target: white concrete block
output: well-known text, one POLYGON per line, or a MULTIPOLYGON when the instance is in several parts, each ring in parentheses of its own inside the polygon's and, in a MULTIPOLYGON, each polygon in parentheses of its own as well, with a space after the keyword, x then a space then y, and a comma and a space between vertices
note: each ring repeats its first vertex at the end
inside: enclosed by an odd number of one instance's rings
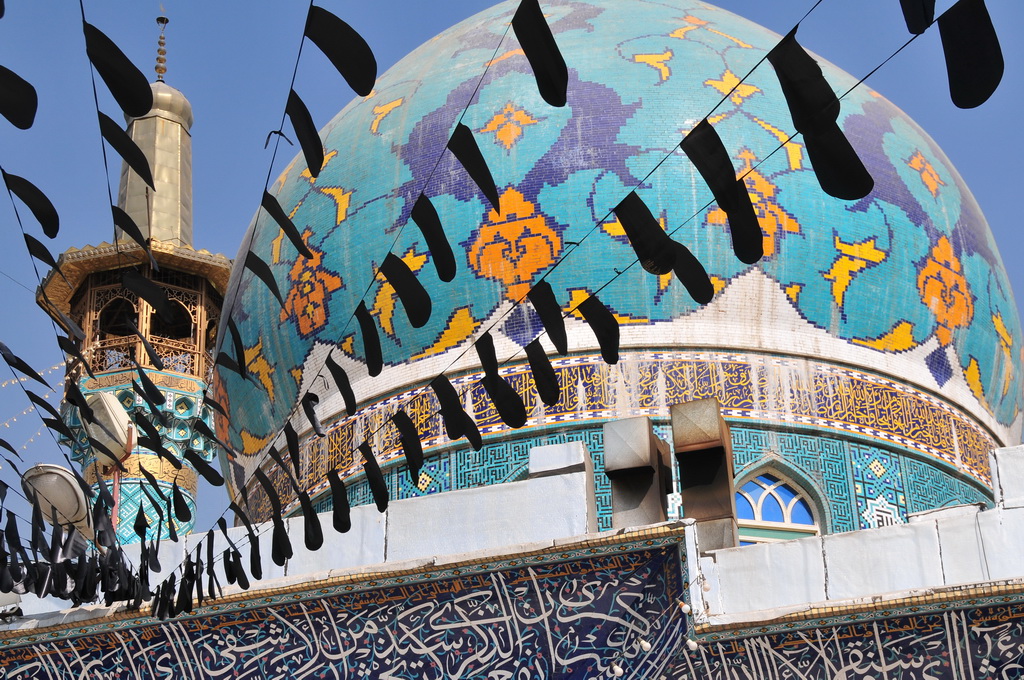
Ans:
POLYGON ((516 543, 531 543, 590 533, 596 530, 596 508, 588 491, 593 483, 587 474, 580 472, 437 494, 392 502, 388 512, 386 558, 388 562, 493 549, 516 543))
POLYGON ((720 403, 714 397, 675 404, 670 407, 670 413, 673 438, 673 448, 676 453, 691 450, 697 450, 724 445, 726 438, 720 403))
POLYGON ((609 472, 656 466, 660 456, 653 432, 653 427, 649 418, 642 416, 615 420, 604 423, 603 428, 604 454, 604 469, 609 472))
MULTIPOLYGON (((175 572, 179 565, 183 562, 187 541, 185 537, 179 537, 179 542, 173 542, 166 539, 160 541, 158 555, 160 570, 150 570, 149 577, 150 586, 154 588, 163 580, 175 572)), ((127 561, 133 566, 133 570, 137 573, 140 566, 141 542, 122 546, 127 561)))
POLYGON ((983 554, 983 548, 979 525, 980 514, 976 513, 940 516, 935 522, 938 532, 942 567, 945 585, 954 585, 988 581, 988 573, 983 554))
POLYGON ((1024 508, 1016 508, 1008 509, 998 507, 978 515, 978 525, 982 540, 982 557, 986 564, 990 580, 999 580, 1024 577, 1024 560, 1020 559, 1024 551, 1024 508))
POLYGON ((717 613, 727 614, 785 607, 824 600, 826 596, 824 562, 821 537, 814 537, 775 543, 768 543, 716 551, 710 555, 716 562, 722 611, 717 613))
POLYGON ((1024 507, 1024 444, 1020 446, 998 449, 992 452, 991 459, 991 466, 996 505, 1008 508, 1024 507))
MULTIPOLYGON (((309 574, 383 563, 385 559, 385 537, 386 515, 378 512, 374 504, 353 507, 350 514, 352 527, 347 533, 338 533, 333 526, 333 515, 331 511, 317 514, 325 542, 319 549, 311 552, 304 545, 305 521, 302 516, 290 518, 287 522, 294 557, 287 562, 282 575, 309 574)), ((261 547, 270 566, 275 566, 270 559, 270 531, 261 538, 261 547)), ((265 562, 264 571, 268 570, 265 562)))
POLYGON ((592 464, 589 452, 584 444, 578 441, 559 444, 532 447, 529 454, 528 474, 530 478, 566 472, 573 472, 585 470, 592 470, 592 464))
POLYGON ((697 566, 701 578, 691 580, 691 605, 694 620, 701 623, 706 623, 709 616, 723 613, 723 607, 721 593, 721 581, 716 561, 711 557, 692 558, 688 557, 688 561, 697 566))
POLYGON ((934 525, 926 523, 897 525, 876 529, 829 535, 823 537, 826 566, 826 591, 829 599, 849 599, 906 590, 939 586, 943 581, 937 531, 934 525))
POLYGON ((984 509, 985 503, 970 503, 943 507, 926 510, 908 514, 908 521, 912 523, 934 521, 952 517, 972 517, 984 509))
POLYGON ((525 544, 503 545, 499 547, 465 553, 460 553, 441 555, 431 560, 436 567, 442 567, 464 562, 477 560, 498 559, 514 555, 520 555, 543 551, 552 548, 554 543, 551 539, 543 541, 525 544))

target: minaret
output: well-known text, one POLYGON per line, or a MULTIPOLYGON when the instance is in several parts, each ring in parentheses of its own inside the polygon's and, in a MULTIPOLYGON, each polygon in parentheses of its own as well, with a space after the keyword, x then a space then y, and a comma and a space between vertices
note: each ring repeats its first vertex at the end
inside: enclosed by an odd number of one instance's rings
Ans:
POLYGON ((112 516, 122 545, 139 541, 135 529, 141 508, 149 525, 147 539, 169 536, 171 520, 178 535, 190 533, 194 525, 197 473, 184 456, 189 448, 210 463, 216 456, 215 445, 195 431, 197 418, 213 428, 213 413, 203 400, 213 367, 213 344, 231 264, 227 257, 192 248, 191 105, 183 94, 164 83, 166 49, 163 31, 168 19, 159 17, 160 34, 153 108, 147 115, 129 120, 127 131, 149 160, 155 184, 155 193, 126 164, 122 167, 118 202, 148 238, 156 269, 143 249, 118 231, 116 242, 70 249, 57 260, 60 273, 50 271, 37 292, 37 301, 59 324, 63 313, 79 325, 86 335, 79 348, 89 370, 79 362, 71 367, 66 380, 75 382, 90 404, 119 420, 132 422, 127 450, 111 441, 106 432, 83 422, 78 409, 66 403, 62 413, 76 440, 67 442, 87 481, 95 486, 103 478, 117 503, 112 516), (161 317, 150 303, 122 284, 126 271, 140 274, 165 290, 171 312, 161 317), (152 421, 164 451, 181 463, 180 469, 152 449, 137 443, 153 444, 144 426, 152 421), (136 362, 160 392, 160 402, 144 398, 134 385, 142 384, 136 362), (176 484, 193 519, 176 520, 172 500, 176 484), (122 457, 123 470, 89 441, 91 436, 122 457), (163 367, 150 357, 142 338, 151 346, 163 367), (143 470, 156 479, 159 489, 154 489, 143 470))
POLYGON ((125 164, 122 168, 118 197, 118 202, 140 228, 145 237, 182 246, 192 246, 192 161, 190 128, 193 122, 192 106, 182 93, 166 84, 163 79, 166 72, 166 55, 164 29, 168 22, 166 16, 157 19, 161 28, 156 69, 157 81, 151 84, 153 95, 153 108, 144 116, 128 120, 128 133, 149 160, 157 190, 155 194, 146 183, 125 164))

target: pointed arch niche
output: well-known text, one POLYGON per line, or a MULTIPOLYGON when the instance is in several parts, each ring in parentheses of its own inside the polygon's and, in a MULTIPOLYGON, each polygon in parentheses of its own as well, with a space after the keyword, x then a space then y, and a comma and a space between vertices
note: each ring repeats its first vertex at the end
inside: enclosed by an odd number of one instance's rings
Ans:
POLYGON ((822 510, 815 501, 814 495, 786 475, 772 468, 761 468, 744 477, 736 486, 736 508, 740 545, 782 541, 822 534, 822 510))

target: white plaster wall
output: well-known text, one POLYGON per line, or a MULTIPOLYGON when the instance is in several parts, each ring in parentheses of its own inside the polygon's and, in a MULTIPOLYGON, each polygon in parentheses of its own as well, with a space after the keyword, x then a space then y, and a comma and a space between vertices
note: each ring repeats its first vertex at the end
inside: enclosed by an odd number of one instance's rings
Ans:
MULTIPOLYGON (((991 462, 1001 485, 996 507, 982 512, 975 504, 918 514, 910 523, 875 529, 714 551, 702 558, 687 561, 697 622, 728 625, 769 620, 801 610, 854 603, 896 599, 944 588, 1009 580, 1024 580, 1024 505, 1016 502, 1024 496, 1024 446, 998 450, 991 462)), ((700 546, 687 547, 691 553, 700 546)))

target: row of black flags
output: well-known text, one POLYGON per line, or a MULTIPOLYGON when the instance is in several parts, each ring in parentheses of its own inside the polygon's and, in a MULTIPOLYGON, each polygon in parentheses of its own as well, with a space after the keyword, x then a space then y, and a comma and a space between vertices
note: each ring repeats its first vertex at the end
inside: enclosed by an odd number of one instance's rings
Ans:
MULTIPOLYGON (((155 595, 154 612, 160 619, 193 609, 222 590, 213 565, 222 560, 226 582, 250 587, 238 546, 229 537, 223 515, 217 523, 229 547, 214 555, 214 531, 183 562, 180 581, 173 574, 152 591, 148 581, 149 570, 159 570, 159 534, 147 545, 148 520, 141 506, 133 527, 143 543, 138 575, 127 567, 107 513, 114 503, 101 479, 93 512, 98 550, 89 554, 73 528, 66 536, 53 508, 51 542, 44 541, 42 509, 34 504, 30 560, 10 510, 0 544, 0 588, 54 594, 78 602, 93 601, 99 588, 107 600, 139 604, 155 595)), ((803 135, 819 184, 829 196, 856 201, 870 193, 874 182, 838 125, 839 101, 814 60, 798 45, 795 28, 766 55, 779 78, 797 132, 803 135)), ((954 104, 965 107, 981 105, 996 88, 1003 68, 998 42, 983 0, 960 0, 938 20, 954 104)), ((763 257, 762 233, 742 177, 737 179, 727 149, 706 117, 679 144, 728 216, 734 254, 750 265, 763 257)), ((714 290, 704 268, 688 249, 663 229, 634 190, 613 208, 643 269, 657 276, 674 272, 694 300, 703 305, 712 299, 714 290)), ((376 60, 362 37, 330 12, 311 5, 303 35, 323 51, 357 94, 368 95, 376 78, 376 60)), ((511 24, 532 68, 542 97, 552 106, 566 105, 568 70, 536 0, 522 0, 511 24)), ((139 117, 153 106, 147 79, 101 31, 83 21, 88 57, 126 115, 139 117)), ((485 376, 480 380, 503 422, 514 429, 523 426, 528 418, 522 398, 500 374, 492 337, 487 331, 473 342, 485 376)), ((292 470, 272 445, 267 451, 297 497, 304 519, 306 549, 317 550, 323 543, 323 533, 310 498, 300 483, 299 437, 289 422, 283 427, 292 470)), ((394 288, 413 327, 425 326, 431 314, 430 295, 402 259, 389 252, 378 270, 394 288)), ((436 209, 422 193, 410 214, 430 248, 438 277, 447 283, 455 277, 456 262, 436 209)), ((442 372, 430 382, 449 439, 465 437, 476 450, 483 446, 479 429, 463 407, 457 390, 442 372)), ((470 129, 459 122, 446 145, 494 208, 498 208, 498 189, 470 129)), ((0 65, 0 114, 22 130, 32 125, 37 101, 34 87, 0 65)), ((307 107, 292 88, 285 109, 313 178, 323 165, 323 147, 307 107)), ((611 365, 618 361, 619 328, 612 314, 593 293, 576 308, 595 333, 604 360, 611 365)), ((550 285, 542 278, 527 294, 557 352, 568 352, 563 312, 550 285)), ((49 239, 57 235, 60 223, 53 205, 32 182, 3 171, 5 184, 30 210, 49 239)), ((141 469, 151 490, 141 487, 174 541, 174 520, 188 522, 192 516, 175 482, 168 496, 149 472, 141 469)), ((102 137, 151 188, 149 162, 123 129, 96 108, 102 137)), ((259 465, 254 474, 272 506, 272 561, 281 566, 294 553, 282 519, 281 498, 259 465)), ((537 337, 525 349, 539 395, 546 405, 557 403, 560 393, 557 377, 537 337)), ((379 375, 384 365, 376 326, 364 302, 353 312, 360 329, 369 375, 379 375)), ((424 455, 417 430, 404 409, 392 416, 414 482, 424 455)), ((122 285, 151 304, 161 318, 169 315, 166 291, 134 269, 125 269, 122 285)), ((388 489, 368 441, 358 447, 375 504, 381 512, 388 507, 388 489)), ((264 189, 261 204, 304 258, 312 255, 276 198, 264 189)), ((333 503, 333 527, 341 533, 351 529, 346 486, 335 469, 328 473, 333 503)), ((180 469, 182 463, 162 445, 158 426, 138 412, 139 443, 180 469)), ((933 23, 934 1, 901 0, 908 29, 918 35, 933 23)), ((133 388, 163 426, 162 395, 137 362, 133 388)), ((249 571, 256 580, 262 577, 258 532, 241 507, 232 502, 229 507, 245 526, 250 549, 249 571)), ((216 361, 247 378, 241 335, 227 312, 226 324, 237 360, 222 350, 216 361)), ((79 346, 85 333, 51 305, 70 337, 58 337, 61 348, 91 372, 79 346)), ((328 354, 325 364, 339 390, 349 416, 359 409, 346 373, 328 354)), ((268 263, 249 250, 243 264, 284 304, 268 263)), ((112 205, 113 222, 146 251, 153 267, 157 266, 141 231, 124 211, 112 205)), ((26 389, 31 401, 51 414, 43 421, 64 438, 75 438, 54 409, 26 389)), ((223 478, 193 450, 183 455, 210 484, 223 485, 223 478)), ((87 422, 96 422, 76 384, 68 381, 66 397, 87 422)), ((25 233, 29 253, 58 272, 57 262, 41 242, 25 233)), ((315 434, 325 434, 314 410, 319 396, 309 391, 300 402, 315 434)), ((4 346, 0 352, 12 368, 46 385, 31 367, 4 346)), ((231 450, 199 417, 192 426, 205 438, 231 450)), ((144 337, 135 329, 154 367, 163 364, 144 337)), ((96 495, 72 465, 75 476, 89 499, 96 495)), ((226 417, 225 409, 207 396, 206 403, 226 417)), ((248 507, 248 490, 243 484, 239 491, 248 507)), ((17 455, 7 441, 0 445, 17 455)))

